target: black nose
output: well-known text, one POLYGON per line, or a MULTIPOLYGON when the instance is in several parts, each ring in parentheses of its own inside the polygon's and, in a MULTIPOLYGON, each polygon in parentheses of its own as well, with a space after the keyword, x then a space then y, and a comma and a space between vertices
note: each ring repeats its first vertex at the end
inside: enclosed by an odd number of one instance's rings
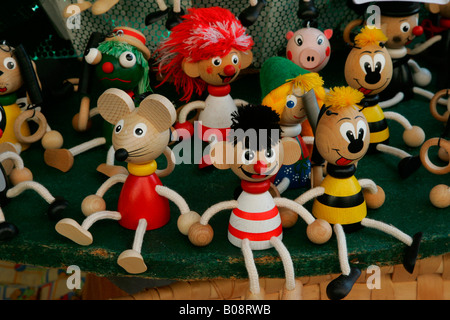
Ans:
POLYGON ((379 82, 381 78, 381 76, 380 72, 376 70, 372 72, 372 71, 367 72, 365 79, 366 83, 371 84, 375 84, 379 82))
POLYGON ((1 71, 0 71, 0 76, 5 72, 1 71))
POLYGON ((126 149, 125 149, 122 148, 115 151, 115 159, 118 161, 125 161, 128 157, 128 153, 126 149))

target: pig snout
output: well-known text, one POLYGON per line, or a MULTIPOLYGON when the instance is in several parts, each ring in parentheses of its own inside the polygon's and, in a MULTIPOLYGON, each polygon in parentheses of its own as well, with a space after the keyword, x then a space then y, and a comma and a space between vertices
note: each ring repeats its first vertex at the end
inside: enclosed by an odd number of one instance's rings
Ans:
POLYGON ((302 66, 306 69, 313 69, 317 67, 321 62, 321 56, 319 52, 315 50, 310 48, 305 48, 307 49, 302 50, 299 55, 299 61, 302 66))

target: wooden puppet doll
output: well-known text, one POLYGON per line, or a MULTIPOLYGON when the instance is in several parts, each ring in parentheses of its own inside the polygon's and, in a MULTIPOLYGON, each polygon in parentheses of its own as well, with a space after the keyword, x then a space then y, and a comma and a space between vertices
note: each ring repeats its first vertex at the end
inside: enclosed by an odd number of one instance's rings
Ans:
POLYGON ((71 4, 67 6, 63 12, 63 17, 67 18, 76 14, 78 14, 89 9, 91 9, 92 14, 96 15, 100 15, 105 13, 117 4, 120 0, 97 0, 92 3, 88 1, 84 0, 77 0, 76 3, 71 4), (78 7, 78 9, 75 8, 78 7))
POLYGON ((180 210, 184 220, 198 221, 199 217, 197 213, 191 212, 183 198, 174 191, 163 186, 159 178, 168 175, 174 168, 174 157, 170 148, 166 145, 170 142, 171 126, 176 118, 175 108, 169 100, 161 95, 153 94, 146 97, 136 109, 132 98, 125 92, 114 87, 105 91, 98 100, 98 106, 101 116, 110 123, 115 125, 112 137, 116 160, 127 162, 129 174, 118 174, 109 178, 98 190, 96 194, 88 196, 83 200, 82 207, 83 213, 88 216, 80 226, 75 220, 67 218, 60 221, 56 226, 57 232, 81 245, 90 245, 93 241, 92 235, 88 230, 93 224, 99 220, 107 219, 118 220, 120 225, 128 229, 135 230, 135 237, 132 249, 126 250, 119 255, 117 263, 129 273, 138 274, 146 271, 147 267, 141 254, 141 247, 146 230, 156 229, 165 225, 170 219, 169 204, 168 199, 173 200, 180 210), (118 183, 124 183, 118 200, 117 211, 107 211, 105 202, 102 197, 111 186, 118 183), (169 160, 167 169, 157 170, 156 160, 163 152, 169 160))
POLYGON ((419 168, 421 164, 419 156, 413 156, 402 150, 389 145, 389 130, 387 120, 394 120, 404 127, 403 139, 408 146, 413 147, 418 147, 425 141, 425 134, 421 128, 416 126, 412 126, 407 119, 400 114, 395 112, 384 112, 379 105, 379 95, 389 84, 392 77, 392 63, 384 43, 387 39, 381 30, 373 27, 366 26, 355 38, 355 44, 348 56, 345 65, 345 77, 348 85, 361 92, 366 96, 358 104, 369 124, 370 132, 370 152, 380 152, 393 155, 401 159, 398 165, 399 173, 401 177, 405 178, 419 168))
POLYGON ((277 113, 266 106, 258 105, 247 105, 240 108, 233 115, 233 122, 230 140, 216 143, 211 149, 211 157, 213 165, 220 169, 231 169, 241 180, 242 191, 237 200, 226 201, 215 204, 206 210, 199 221, 189 228, 188 235, 191 242, 198 246, 205 246, 212 241, 213 231, 208 221, 218 212, 224 210, 232 210, 228 227, 228 240, 234 245, 241 248, 249 276, 249 299, 260 299, 265 296, 259 285, 258 275, 253 257, 252 250, 266 250, 274 247, 280 255, 286 274, 286 286, 282 299, 299 299, 301 295, 301 285, 295 282, 293 263, 289 253, 282 241, 283 233, 279 207, 286 207, 296 212, 308 224, 307 233, 310 240, 316 243, 325 243, 331 235, 331 227, 324 221, 314 219, 306 209, 293 201, 286 198, 273 198, 269 192, 270 184, 270 178, 277 173, 281 165, 289 165, 296 161, 301 153, 298 143, 289 137, 281 139, 280 134, 279 117, 277 113))
POLYGON ((0 139, 0 144, 7 143, 11 144, 13 148, 2 146, 2 150, 8 150, 17 152, 19 154, 30 146, 30 144, 41 139, 41 143, 45 149, 61 147, 63 140, 59 132, 50 129, 44 116, 40 109, 43 103, 39 79, 37 74, 35 65, 30 59, 22 45, 18 45, 16 49, 4 43, 0 45, 0 73, 0 103, 3 107, 7 121, 2 137, 0 139), (22 111, 17 102, 18 98, 17 93, 22 88, 26 89, 27 99, 30 104, 27 110, 22 111), (38 124, 38 128, 32 135, 27 121, 33 121, 38 124))
MULTIPOLYGON (((251 37, 246 34, 246 30, 230 11, 219 7, 190 9, 182 22, 172 29, 171 35, 158 46, 157 51, 159 70, 163 78, 162 83, 172 81, 178 92, 183 92, 182 101, 189 101, 194 93, 201 95, 207 88, 209 94, 205 101, 194 101, 182 106, 175 128, 179 130, 183 129, 193 136, 194 128, 187 118, 188 114, 194 110, 200 110, 196 130, 200 139, 207 143, 221 141, 226 135, 231 123, 231 114, 237 110, 237 104, 246 104, 241 100, 233 100, 230 95, 230 83, 235 80, 241 70, 248 67, 252 62, 252 54, 251 49, 254 43, 251 37)), ((202 159, 200 165, 202 167, 209 165, 208 159, 202 159)))
MULTIPOLYGON (((140 31, 127 27, 116 27, 110 35, 106 37, 104 41, 99 44, 98 48, 91 48, 87 50, 84 59, 90 64, 95 66, 96 77, 104 89, 111 88, 118 88, 125 91, 136 100, 137 96, 151 90, 148 75, 149 70, 148 63, 150 52, 145 45, 146 39, 140 31)), ((114 152, 110 140, 113 126, 104 122, 104 137, 99 137, 68 149, 59 149, 47 150, 44 155, 46 164, 64 172, 68 171, 72 168, 75 156, 98 146, 106 146, 108 150, 106 162, 98 166, 97 170, 109 176, 126 171, 122 166, 114 165, 114 152)), ((89 111, 89 97, 83 97, 80 106, 80 112, 74 118, 74 125, 77 130, 84 131, 88 126, 89 118, 98 114, 96 106, 89 111)))
POLYGON ((310 73, 304 70, 294 63, 287 59, 282 57, 273 57, 266 60, 261 69, 260 76, 260 80, 263 99, 262 104, 271 108, 277 112, 280 116, 280 124, 282 132, 282 137, 290 137, 295 139, 299 144, 301 148, 302 154, 296 163, 288 166, 282 166, 273 181, 281 193, 288 188, 310 187, 311 183, 310 181, 311 169, 307 145, 313 145, 313 139, 312 132, 305 134, 302 126, 305 122, 309 126, 306 115, 306 111, 303 98, 311 89, 317 95, 318 99, 323 101, 324 91, 322 78, 316 73, 310 73))
MULTIPOLYGON (((327 285, 327 294, 330 299, 342 299, 349 293, 361 273, 359 269, 349 266, 345 234, 356 231, 364 227, 374 228, 391 235, 407 245, 406 253, 403 263, 407 271, 412 273, 417 256, 421 237, 421 232, 411 237, 398 229, 385 223, 367 218, 367 208, 378 208, 384 203, 385 197, 384 191, 371 180, 367 179, 357 180, 354 175, 356 170, 355 164, 364 156, 369 147, 369 126, 357 103, 364 97, 362 93, 350 87, 340 87, 330 90, 325 99, 325 104, 320 110, 316 125, 311 124, 315 130, 315 146, 312 157, 313 165, 320 165, 322 161, 327 161, 327 174, 319 186, 309 190, 295 200, 302 205, 315 197, 311 212, 316 218, 325 220, 332 224, 337 240, 339 261, 342 274, 327 285)), ((308 117, 316 112, 312 111, 307 113, 308 117)), ((314 119, 310 118, 310 122, 314 124, 314 119)))

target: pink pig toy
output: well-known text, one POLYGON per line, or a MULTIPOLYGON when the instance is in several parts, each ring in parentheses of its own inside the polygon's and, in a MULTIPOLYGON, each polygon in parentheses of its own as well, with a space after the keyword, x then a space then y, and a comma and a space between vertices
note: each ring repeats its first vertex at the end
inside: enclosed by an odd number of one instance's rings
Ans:
POLYGON ((313 27, 308 27, 297 30, 296 32, 289 31, 286 35, 288 41, 286 51, 287 58, 302 68, 311 72, 317 72, 323 69, 329 61, 331 52, 329 39, 331 38, 333 33, 332 29, 327 29, 323 32, 313 27))

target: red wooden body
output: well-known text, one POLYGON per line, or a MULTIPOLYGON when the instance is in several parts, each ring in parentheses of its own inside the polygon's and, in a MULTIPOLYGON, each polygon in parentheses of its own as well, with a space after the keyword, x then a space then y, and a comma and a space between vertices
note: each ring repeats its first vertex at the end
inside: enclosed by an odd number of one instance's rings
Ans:
POLYGON ((165 225, 170 220, 170 211, 168 199, 159 195, 155 190, 155 186, 163 184, 155 173, 148 176, 137 176, 129 174, 123 186, 118 203, 118 211, 123 216, 119 222, 122 226, 128 229, 136 230, 140 219, 147 219, 147 226, 146 230, 150 230, 159 228, 165 225))

